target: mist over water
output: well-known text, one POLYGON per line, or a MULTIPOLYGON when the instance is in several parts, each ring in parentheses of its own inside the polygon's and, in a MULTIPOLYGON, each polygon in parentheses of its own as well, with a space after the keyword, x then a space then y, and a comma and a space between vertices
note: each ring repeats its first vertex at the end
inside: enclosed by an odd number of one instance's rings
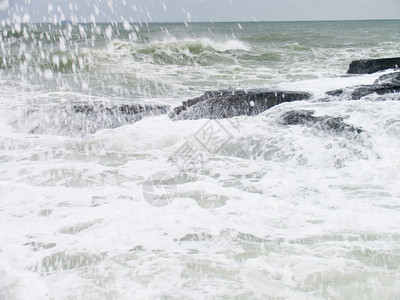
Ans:
POLYGON ((350 62, 356 59, 400 56, 400 21, 345 21, 338 22, 153 23, 43 24, 1 24, 0 36, 0 299, 95 299, 202 299, 206 298, 241 299, 395 299, 400 297, 399 159, 400 139, 400 104, 398 94, 383 96, 371 95, 352 102, 344 97, 326 97, 325 91, 361 84, 370 84, 387 71, 370 75, 344 76, 350 62), (220 120, 172 121, 167 115, 146 117, 135 123, 113 128, 107 127, 107 118, 83 121, 67 110, 77 104, 119 105, 132 103, 177 105, 204 92, 229 88, 234 89, 266 88, 310 92, 312 100, 284 103, 256 116, 220 120), (282 115, 291 110, 312 110, 316 116, 343 117, 346 123, 362 129, 362 133, 329 131, 310 125, 282 125, 282 115), (151 189, 158 177, 169 182, 160 208, 153 204, 160 190, 151 189))

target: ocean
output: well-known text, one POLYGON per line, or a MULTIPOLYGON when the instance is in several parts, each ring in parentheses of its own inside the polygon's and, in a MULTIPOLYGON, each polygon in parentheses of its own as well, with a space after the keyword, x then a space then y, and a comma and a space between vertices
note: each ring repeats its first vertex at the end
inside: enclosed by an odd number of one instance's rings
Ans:
POLYGON ((400 299, 400 103, 398 93, 382 96, 373 94, 354 101, 344 97, 327 97, 326 91, 371 83, 387 71, 364 75, 345 75, 351 60, 400 56, 400 20, 377 20, 370 21, 187 23, 9 24, 1 23, 0 35, 0 299, 400 299), (65 112, 65 107, 73 105, 99 105, 111 107, 130 103, 168 105, 171 109, 206 92, 225 89, 265 89, 309 92, 312 99, 280 104, 256 116, 242 116, 219 120, 172 120, 168 114, 148 116, 136 122, 122 122, 120 126, 110 126, 108 118, 83 120, 65 112), (313 111, 316 116, 341 117, 348 124, 362 129, 361 133, 333 131, 310 125, 282 125, 281 115, 292 110, 313 111))

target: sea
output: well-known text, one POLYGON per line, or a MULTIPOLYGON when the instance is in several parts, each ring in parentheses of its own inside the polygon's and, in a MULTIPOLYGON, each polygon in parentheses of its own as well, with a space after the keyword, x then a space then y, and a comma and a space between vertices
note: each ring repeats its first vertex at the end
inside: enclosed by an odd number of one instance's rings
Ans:
POLYGON ((398 94, 370 95, 358 100, 325 95, 326 91, 371 83, 390 70, 364 75, 345 75, 351 60, 400 56, 400 20, 374 20, 370 21, 251 22, 213 23, 0 23, 0 299, 400 299, 400 99, 398 94), (83 126, 65 107, 77 105, 117 107, 124 104, 147 104, 168 105, 171 110, 183 101, 202 96, 206 91, 262 89, 309 92, 312 96, 310 100, 282 103, 256 116, 240 116, 229 119, 172 120, 169 114, 147 116, 138 121, 115 126, 88 118, 83 126), (360 133, 326 130, 314 124, 284 125, 281 116, 292 110, 313 111, 315 116, 341 117, 348 124, 361 129, 360 133))

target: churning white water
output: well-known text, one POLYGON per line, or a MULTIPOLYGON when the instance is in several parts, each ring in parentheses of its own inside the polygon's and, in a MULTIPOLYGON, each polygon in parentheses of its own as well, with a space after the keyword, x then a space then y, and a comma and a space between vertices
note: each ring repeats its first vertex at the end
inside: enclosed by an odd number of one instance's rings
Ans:
POLYGON ((48 25, 1 29, 0 118, 0 299, 393 299, 400 298, 400 103, 398 94, 372 95, 352 101, 344 97, 326 97, 325 91, 373 82, 382 74, 343 76, 351 59, 396 56, 400 46, 399 21, 364 22, 242 23, 240 27, 235 24, 193 24, 188 28, 182 24, 138 25, 127 31, 122 25, 48 25), (159 103, 177 106, 181 101, 221 88, 269 88, 311 92, 312 100, 280 104, 257 116, 218 120, 172 121, 168 115, 153 116, 116 128, 99 128, 94 132, 78 133, 73 118, 66 122, 62 106, 71 103, 159 103), (292 110, 312 110, 315 116, 343 117, 346 123, 362 129, 361 133, 328 130, 314 125, 283 125, 282 114, 292 110))

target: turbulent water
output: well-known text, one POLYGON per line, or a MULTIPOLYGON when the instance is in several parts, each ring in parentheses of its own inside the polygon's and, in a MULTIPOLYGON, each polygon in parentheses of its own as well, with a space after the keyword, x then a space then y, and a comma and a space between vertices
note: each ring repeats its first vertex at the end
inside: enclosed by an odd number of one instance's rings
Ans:
POLYGON ((355 101, 342 97, 326 97, 325 91, 360 84, 370 84, 383 74, 344 76, 350 62, 356 59, 400 56, 400 21, 348 21, 340 22, 224 23, 176 24, 2 24, 0 35, 0 299, 374 299, 400 299, 400 103, 398 95, 379 96, 371 95, 355 101), (111 129, 99 127, 93 132, 79 132, 73 118, 66 121, 62 107, 71 103, 118 105, 122 103, 153 103, 177 106, 181 101, 202 95, 206 90, 259 88, 304 91, 313 94, 312 99, 278 105, 257 116, 220 120, 172 121, 167 115, 147 117, 135 123, 111 129), (313 110, 317 116, 343 117, 346 123, 362 129, 360 134, 329 131, 310 125, 282 125, 282 113, 296 109, 313 110))

